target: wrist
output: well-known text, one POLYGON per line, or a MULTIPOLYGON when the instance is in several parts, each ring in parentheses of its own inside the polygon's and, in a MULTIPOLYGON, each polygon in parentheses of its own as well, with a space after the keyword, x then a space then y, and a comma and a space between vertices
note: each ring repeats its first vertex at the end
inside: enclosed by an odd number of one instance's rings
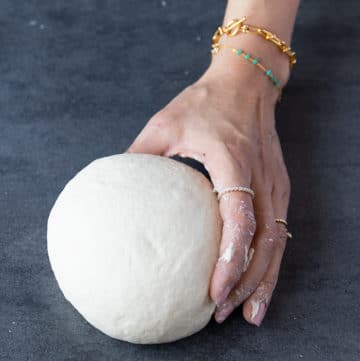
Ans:
POLYGON ((236 79, 224 71, 213 68, 208 68, 208 70, 195 82, 190 87, 193 92, 193 98, 206 99, 207 104, 217 110, 219 115, 225 120, 229 120, 235 124, 239 124, 247 129, 252 129, 261 117, 262 126, 272 130, 275 126, 275 119, 274 114, 278 93, 269 87, 255 85, 251 84, 251 78, 247 72, 243 72, 241 76, 237 77, 236 79))
POLYGON ((296 15, 300 0, 272 0, 270 3, 263 0, 245 0, 241 1, 237 0, 227 0, 227 4, 223 24, 227 24, 232 18, 240 18, 245 15, 250 24, 255 25, 270 31, 278 36, 290 46, 296 15))
MULTIPOLYGON (((213 75, 233 78, 233 82, 234 86, 244 86, 242 81, 247 80, 246 87, 257 88, 258 92, 261 89, 268 94, 272 93, 278 95, 279 90, 266 76, 263 71, 246 60, 242 56, 238 56, 228 48, 222 46, 218 52, 212 55, 211 63, 207 72, 213 75)), ((270 69, 274 75, 280 82, 280 87, 283 88, 289 80, 290 74, 289 58, 284 54, 273 44, 260 37, 255 34, 241 34, 237 37, 232 38, 224 36, 221 40, 220 44, 238 49, 242 49, 245 53, 250 53, 252 57, 256 57, 261 64, 267 69, 270 69)))

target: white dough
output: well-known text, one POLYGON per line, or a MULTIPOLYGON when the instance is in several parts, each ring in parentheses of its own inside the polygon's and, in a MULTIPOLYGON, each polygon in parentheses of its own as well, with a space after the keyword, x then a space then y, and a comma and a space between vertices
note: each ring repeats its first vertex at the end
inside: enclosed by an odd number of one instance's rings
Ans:
POLYGON ((119 154, 95 160, 82 170, 66 185, 53 206, 48 219, 48 251, 51 265, 59 285, 65 297, 85 318, 88 322, 109 336, 134 343, 158 343, 174 341, 197 332, 207 324, 216 307, 209 297, 209 283, 217 259, 221 232, 221 223, 217 200, 210 183, 201 173, 177 161, 164 157, 140 154, 119 154))

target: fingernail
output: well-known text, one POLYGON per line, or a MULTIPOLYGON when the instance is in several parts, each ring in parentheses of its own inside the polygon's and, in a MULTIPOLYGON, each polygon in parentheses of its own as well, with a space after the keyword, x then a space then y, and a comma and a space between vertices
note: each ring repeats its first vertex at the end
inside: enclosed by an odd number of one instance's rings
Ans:
POLYGON ((229 315, 233 309, 232 305, 230 304, 225 304, 221 306, 220 306, 215 315, 215 318, 218 323, 222 323, 229 315))
POLYGON ((228 286, 226 287, 225 287, 219 298, 216 300, 216 304, 219 306, 223 304, 227 298, 231 290, 231 288, 232 287, 228 286))
POLYGON ((217 323, 221 323, 226 319, 226 315, 221 313, 217 314, 215 314, 215 319, 217 323))
POLYGON ((252 304, 252 308, 251 319, 253 323, 259 327, 265 315, 265 303, 263 302, 259 304, 258 302, 254 302, 253 300, 252 304))

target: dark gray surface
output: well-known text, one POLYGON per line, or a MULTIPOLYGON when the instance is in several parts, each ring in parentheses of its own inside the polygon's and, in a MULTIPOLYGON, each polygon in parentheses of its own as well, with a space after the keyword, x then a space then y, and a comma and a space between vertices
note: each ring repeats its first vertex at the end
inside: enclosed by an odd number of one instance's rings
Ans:
POLYGON ((60 190, 73 174, 95 158, 124 151, 147 120, 187 85, 196 80, 209 64, 210 37, 222 18, 226 1, 166 1, 166 7, 159 1, 79 1, 26 1, 0 0, 0 68, 1 72, 0 105, 0 360, 70 361, 155 360, 327 360, 360 360, 359 213, 359 113, 360 9, 357 1, 335 2, 312 0, 303 3, 299 12, 293 41, 299 60, 278 110, 277 123, 292 183, 292 193, 289 214, 290 229, 296 237, 288 244, 277 290, 262 328, 246 325, 239 310, 221 326, 212 323, 200 333, 176 343, 156 346, 137 346, 111 339, 88 325, 62 297, 49 266, 46 248, 46 224, 48 213, 60 190))

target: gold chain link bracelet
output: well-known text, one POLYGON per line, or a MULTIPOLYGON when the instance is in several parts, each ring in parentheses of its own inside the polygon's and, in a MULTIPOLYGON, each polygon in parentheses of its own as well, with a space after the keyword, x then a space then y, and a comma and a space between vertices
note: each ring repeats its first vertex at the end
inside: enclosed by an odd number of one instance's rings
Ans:
POLYGON ((226 26, 219 26, 215 32, 212 38, 212 52, 215 53, 219 52, 220 46, 219 41, 222 35, 226 34, 227 36, 232 37, 237 35, 240 33, 246 33, 251 32, 259 35, 266 40, 271 42, 279 48, 281 52, 286 54, 289 58, 290 67, 291 71, 296 62, 296 53, 282 40, 273 33, 265 29, 259 28, 255 26, 243 23, 247 20, 245 15, 242 19, 234 19, 229 22, 226 26))

